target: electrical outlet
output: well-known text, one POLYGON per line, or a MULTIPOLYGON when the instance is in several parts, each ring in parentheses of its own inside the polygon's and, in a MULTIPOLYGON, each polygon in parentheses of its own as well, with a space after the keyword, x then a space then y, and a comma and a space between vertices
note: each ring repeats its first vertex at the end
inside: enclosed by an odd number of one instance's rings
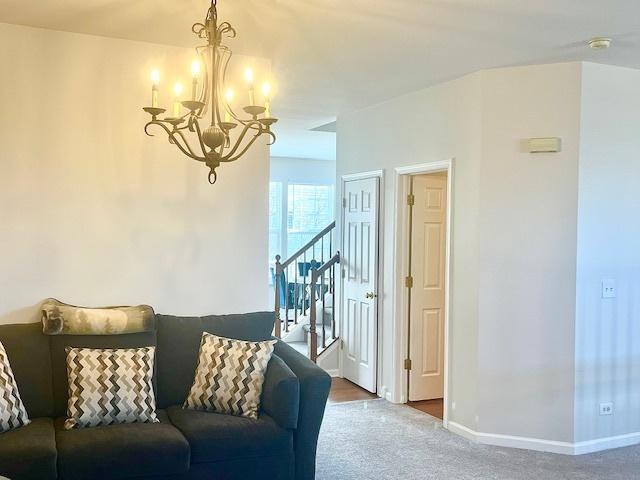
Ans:
POLYGON ((600 403, 599 408, 599 414, 602 416, 609 415, 613 415, 613 406, 614 406, 613 402, 603 402, 605 403, 600 403))
POLYGON ((616 296, 616 285, 615 280, 611 279, 606 279, 602 280, 602 298, 615 298, 616 296))

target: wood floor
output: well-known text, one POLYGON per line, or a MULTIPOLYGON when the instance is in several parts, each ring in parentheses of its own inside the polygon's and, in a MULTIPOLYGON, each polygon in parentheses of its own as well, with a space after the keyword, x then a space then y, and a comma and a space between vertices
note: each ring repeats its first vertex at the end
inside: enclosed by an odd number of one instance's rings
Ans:
POLYGON ((332 379, 332 384, 329 397, 329 403, 338 403, 359 400, 375 399, 378 398, 376 394, 371 393, 347 380, 342 378, 333 378, 332 379))
POLYGON ((422 401, 408 402, 407 405, 411 407, 421 411, 439 419, 443 419, 443 399, 437 399, 433 400, 426 400, 422 401))
MULTIPOLYGON (((376 394, 371 393, 347 380, 342 378, 332 378, 332 384, 329 397, 329 403, 339 403, 360 400, 374 399, 378 398, 376 394)), ((442 420, 443 416, 443 399, 437 399, 431 400, 412 402, 408 402, 407 405, 442 420)))

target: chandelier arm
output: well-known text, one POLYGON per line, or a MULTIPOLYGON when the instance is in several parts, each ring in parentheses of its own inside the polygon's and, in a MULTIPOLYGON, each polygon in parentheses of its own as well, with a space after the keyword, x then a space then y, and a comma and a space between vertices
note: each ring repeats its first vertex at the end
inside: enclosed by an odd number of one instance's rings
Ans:
MULTIPOLYGON (((190 145, 188 141, 181 130, 174 130, 172 133, 172 137, 176 143, 177 147, 181 147, 180 143, 175 140, 176 135, 180 137, 184 143, 185 150, 188 150, 190 157, 198 161, 205 162, 206 158, 198 156, 193 150, 190 145)), ((184 149, 180 148, 182 149, 184 153, 184 149)))
POLYGON ((176 145, 185 155, 193 159, 201 162, 205 162, 205 158, 197 156, 196 154, 192 152, 186 140, 182 134, 182 132, 176 131, 172 131, 166 124, 161 121, 149 121, 145 126, 145 131, 148 135, 153 136, 147 132, 148 125, 157 125, 164 129, 168 136, 170 141, 176 145), (187 149, 181 145, 179 141, 176 138, 176 132, 187 146, 187 149))
POLYGON ((194 123, 198 140, 202 151, 204 156, 206 157, 207 155, 207 151, 204 143, 202 139, 202 134, 198 120, 193 122, 194 123))
MULTIPOLYGON (((235 153, 241 145, 245 137, 250 129, 250 125, 245 125, 242 131, 238 137, 235 143, 235 144, 225 157, 225 158, 229 158, 231 156, 235 154, 235 153)), ((259 136, 259 133, 255 134, 259 136)))
MULTIPOLYGON (((261 136, 262 132, 257 132, 240 152, 234 156, 233 155, 232 151, 226 156, 221 159, 221 161, 226 162, 232 162, 238 159, 244 155, 257 139, 261 136)), ((235 146, 237 150, 237 148, 238 144, 235 146)))
POLYGON ((270 130, 266 130, 265 133, 266 133, 271 137, 271 141, 266 144, 270 146, 273 145, 274 145, 276 141, 276 135, 270 130))

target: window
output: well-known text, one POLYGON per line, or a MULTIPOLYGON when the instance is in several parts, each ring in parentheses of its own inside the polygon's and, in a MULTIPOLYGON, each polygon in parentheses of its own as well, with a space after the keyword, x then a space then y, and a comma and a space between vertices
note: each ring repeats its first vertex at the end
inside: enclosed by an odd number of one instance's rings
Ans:
POLYGON ((309 185, 293 184, 288 186, 287 209, 287 256, 292 255, 310 240, 333 220, 333 188, 328 185, 309 185))
POLYGON ((282 232, 282 220, 283 216, 282 201, 282 190, 283 184, 279 182, 270 182, 269 199, 269 262, 275 262, 275 256, 282 253, 282 241, 283 237, 282 232))
POLYGON ((334 220, 334 185, 289 184, 278 182, 270 182, 269 226, 270 230, 269 251, 269 262, 274 263, 275 255, 279 254, 285 259, 294 253, 324 228, 334 220))

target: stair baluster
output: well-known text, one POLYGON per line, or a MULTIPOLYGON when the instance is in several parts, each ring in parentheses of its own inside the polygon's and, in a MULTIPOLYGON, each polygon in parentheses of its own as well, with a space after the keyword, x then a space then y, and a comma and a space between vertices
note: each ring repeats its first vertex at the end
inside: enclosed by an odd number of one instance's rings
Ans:
POLYGON ((315 361, 318 356, 318 348, 325 349, 337 339, 336 314, 336 264, 340 262, 339 252, 333 253, 335 222, 332 222, 284 262, 280 255, 276 255, 275 270, 275 300, 274 304, 276 323, 273 334, 277 337, 289 332, 291 324, 296 325, 304 319, 309 318, 309 329, 308 356, 315 361), (320 311, 322 326, 318 329, 317 320, 320 311), (327 302, 331 300, 331 314, 327 313, 327 302), (318 330, 321 330, 322 340, 318 340, 318 330), (291 318, 291 309, 293 309, 293 318, 291 318))

